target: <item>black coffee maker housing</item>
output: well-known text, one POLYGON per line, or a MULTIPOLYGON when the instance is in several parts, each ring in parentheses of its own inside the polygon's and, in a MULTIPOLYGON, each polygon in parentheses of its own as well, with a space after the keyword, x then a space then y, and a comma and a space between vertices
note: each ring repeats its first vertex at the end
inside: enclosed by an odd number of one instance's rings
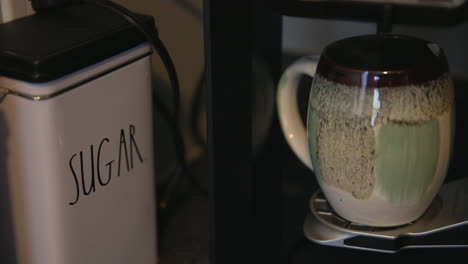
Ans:
MULTIPOLYGON (((211 188, 212 262, 217 263, 309 263, 319 261, 333 263, 356 260, 401 262, 411 257, 418 257, 421 261, 439 258, 445 259, 454 254, 462 254, 468 249, 458 248, 404 250, 395 254, 377 253, 319 245, 309 241, 304 237, 303 224, 308 211, 309 198, 318 187, 313 174, 296 159, 283 140, 276 117, 273 117, 261 149, 256 155, 252 155, 252 126, 259 118, 254 115, 251 105, 255 92, 258 67, 264 67, 276 84, 285 64, 282 47, 284 29, 282 21, 285 16, 342 21, 358 21, 375 23, 377 32, 391 32, 394 25, 404 25, 432 29, 451 29, 468 20, 468 1, 424 1, 320 0, 230 1, 221 3, 214 0, 205 0, 205 48, 208 95, 208 136, 211 188), (263 63, 252 63, 260 59, 263 63)), ((456 101, 456 134, 454 151, 446 182, 451 182, 468 177, 467 153, 468 143, 464 136, 468 131, 464 117, 468 111, 466 102, 468 81, 455 79, 456 101)), ((441 241, 451 241, 466 242, 468 231, 466 227, 451 233, 421 240, 420 243, 437 243, 441 241)), ((307 98, 310 80, 304 79, 303 84, 304 88, 298 97, 307 98)), ((395 241, 401 244, 410 243, 410 237, 395 241)), ((303 110, 307 108, 307 102, 302 102, 303 110)))

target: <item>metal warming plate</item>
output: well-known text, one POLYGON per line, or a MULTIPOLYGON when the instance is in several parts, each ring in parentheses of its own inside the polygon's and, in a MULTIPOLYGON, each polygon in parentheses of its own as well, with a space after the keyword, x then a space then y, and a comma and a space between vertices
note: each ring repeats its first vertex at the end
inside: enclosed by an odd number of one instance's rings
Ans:
POLYGON ((350 248, 389 253, 394 253, 401 249, 418 248, 451 247, 468 247, 468 203, 468 178, 445 184, 424 215, 414 222, 402 226, 381 228, 362 225, 350 222, 337 215, 330 206, 321 191, 317 191, 310 199, 310 207, 311 211, 305 220, 304 231, 307 238, 313 242, 325 245, 350 248))

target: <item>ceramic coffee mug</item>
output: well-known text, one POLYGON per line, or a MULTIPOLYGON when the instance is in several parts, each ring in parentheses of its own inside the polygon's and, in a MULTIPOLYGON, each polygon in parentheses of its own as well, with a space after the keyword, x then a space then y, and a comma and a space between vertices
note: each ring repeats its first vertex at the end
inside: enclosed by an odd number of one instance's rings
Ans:
POLYGON ((285 137, 297 156, 314 171, 322 191, 337 214, 352 222, 373 226, 398 226, 415 220, 423 214, 434 198, 445 178, 454 136, 454 89, 443 50, 436 44, 412 37, 393 35, 369 35, 349 38, 335 42, 326 47, 319 59, 312 57, 303 57, 286 69, 279 83, 278 106, 280 121, 285 137), (297 101, 297 85, 303 74, 313 77, 308 107, 307 132, 298 112, 297 101))

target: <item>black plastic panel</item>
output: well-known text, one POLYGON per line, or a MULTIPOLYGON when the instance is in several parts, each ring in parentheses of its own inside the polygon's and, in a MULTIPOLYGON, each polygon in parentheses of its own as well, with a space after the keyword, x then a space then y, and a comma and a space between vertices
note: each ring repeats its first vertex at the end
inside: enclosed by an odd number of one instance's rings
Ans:
POLYGON ((389 5, 367 2, 351 2, 347 1, 323 2, 316 2, 296 0, 277 0, 273 1, 268 1, 265 3, 284 15, 325 19, 346 20, 370 22, 375 22, 379 23, 388 11, 388 7, 391 6, 391 23, 402 25, 431 26, 448 26, 460 23, 468 19, 468 2, 456 8, 447 8, 424 6, 402 5, 389 5))
POLYGON ((253 100, 256 87, 254 81, 261 77, 255 74, 264 70, 274 76, 272 82, 276 83, 279 76, 281 63, 281 15, 259 6, 260 1, 227 1, 205 0, 205 54, 207 89, 208 156, 209 160, 210 192, 211 263, 233 264, 242 263, 274 263, 279 261, 280 249, 280 234, 279 230, 280 218, 280 173, 278 144, 280 137, 278 124, 275 120, 262 148, 254 155, 252 128, 255 121, 253 100), (254 60, 263 62, 259 68, 254 67, 254 60))

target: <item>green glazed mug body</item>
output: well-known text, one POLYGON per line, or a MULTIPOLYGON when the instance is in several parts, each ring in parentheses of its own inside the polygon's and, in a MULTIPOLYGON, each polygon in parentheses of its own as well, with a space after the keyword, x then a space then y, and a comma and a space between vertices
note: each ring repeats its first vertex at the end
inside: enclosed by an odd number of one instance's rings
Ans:
POLYGON ((330 204, 337 214, 352 222, 373 226, 396 226, 409 223, 420 217, 426 210, 444 182, 449 162, 454 133, 454 93, 452 81, 443 51, 436 44, 412 37, 391 35, 372 35, 350 38, 333 43, 326 47, 319 59, 310 57, 302 58, 287 69, 283 75, 279 85, 278 106, 281 124, 286 138, 295 152, 314 172, 320 186, 330 204), (307 125, 305 129, 297 114, 294 97, 299 79, 302 74, 312 75, 313 79, 309 100, 307 125))

